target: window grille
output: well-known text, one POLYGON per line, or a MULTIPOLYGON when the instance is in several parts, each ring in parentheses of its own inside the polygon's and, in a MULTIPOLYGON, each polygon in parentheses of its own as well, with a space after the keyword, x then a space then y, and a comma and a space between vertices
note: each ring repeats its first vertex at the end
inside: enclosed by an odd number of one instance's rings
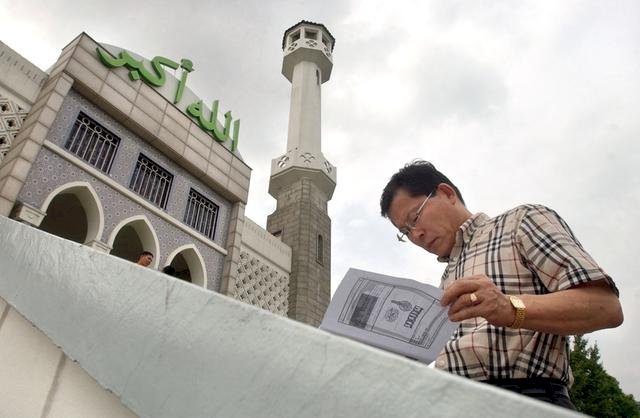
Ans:
POLYGON ((163 168, 142 154, 140 154, 133 173, 130 183, 129 188, 137 193, 144 198, 165 210, 173 179, 173 175, 163 168))
POLYGON ((64 144, 64 148, 81 159, 105 173, 109 173, 121 139, 115 135, 89 117, 81 111, 76 120, 69 136, 64 144))
POLYGON ((193 189, 191 189, 189 193, 186 211, 185 212, 184 222, 213 241, 216 228, 219 207, 211 201, 193 189))

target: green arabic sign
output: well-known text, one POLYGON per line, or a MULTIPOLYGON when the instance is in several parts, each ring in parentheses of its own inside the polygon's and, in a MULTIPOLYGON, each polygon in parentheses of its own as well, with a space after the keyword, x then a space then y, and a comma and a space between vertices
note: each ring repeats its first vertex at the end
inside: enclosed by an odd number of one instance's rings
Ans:
MULTIPOLYGON (((193 62, 187 59, 182 59, 180 63, 164 57, 157 56, 151 60, 151 71, 147 68, 142 60, 137 60, 124 49, 115 57, 101 47, 97 47, 96 52, 101 62, 109 68, 126 67, 129 71, 129 78, 134 81, 141 80, 152 87, 162 87, 167 80, 164 66, 174 70, 181 68, 182 74, 175 93, 174 104, 180 103, 189 73, 193 71, 193 62)), ((185 112, 197 121, 200 127, 218 142, 222 143, 231 138, 231 152, 237 150, 240 120, 236 120, 232 123, 231 111, 227 111, 224 115, 224 125, 221 130, 218 126, 218 110, 219 104, 217 99, 212 104, 211 111, 208 118, 205 114, 206 110, 201 99, 188 105, 185 112)))

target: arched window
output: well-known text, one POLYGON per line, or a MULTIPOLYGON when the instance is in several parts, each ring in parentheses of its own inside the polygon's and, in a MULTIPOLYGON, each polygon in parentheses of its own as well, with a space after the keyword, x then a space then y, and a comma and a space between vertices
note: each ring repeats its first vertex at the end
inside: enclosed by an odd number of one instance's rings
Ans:
POLYGON ((171 266, 175 272, 173 276, 183 280, 207 288, 207 274, 204 261, 198 249, 192 244, 187 244, 176 249, 168 256, 165 265, 171 266))
POLYGON ((319 264, 323 264, 324 256, 324 246, 323 239, 322 235, 318 234, 317 239, 317 245, 316 260, 319 264))
POLYGON ((50 193, 41 207, 41 211, 47 213, 39 228, 54 235, 80 243, 88 243, 101 238, 104 225, 104 216, 101 202, 92 186, 86 182, 72 182, 61 186, 50 193))
POLYGON ((136 215, 120 222, 112 231, 108 243, 112 248, 110 254, 133 262, 135 263, 142 251, 148 251, 155 255, 152 264, 152 268, 157 268, 160 257, 159 250, 159 243, 156 232, 147 217, 143 215, 136 215))

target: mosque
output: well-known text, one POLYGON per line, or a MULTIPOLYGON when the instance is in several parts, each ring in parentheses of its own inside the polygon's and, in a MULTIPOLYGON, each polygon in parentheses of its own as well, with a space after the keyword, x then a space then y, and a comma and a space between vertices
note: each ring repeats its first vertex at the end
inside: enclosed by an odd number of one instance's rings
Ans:
POLYGON ((303 20, 285 31, 282 42, 283 56, 282 73, 292 84, 288 134, 285 152, 272 160, 269 192, 277 201, 277 209, 268 217, 266 230, 244 215, 252 170, 241 156, 243 141, 239 116, 224 107, 225 97, 206 104, 188 86, 188 78, 195 65, 190 59, 158 56, 148 59, 122 47, 102 44, 83 32, 64 47, 58 60, 46 73, 0 42, 0 214, 44 231, 133 262, 143 250, 155 254, 151 268, 173 267, 177 277, 202 287, 317 327, 330 300, 331 224, 326 208, 336 185, 336 169, 321 152, 321 85, 330 79, 335 39, 324 25, 303 20))

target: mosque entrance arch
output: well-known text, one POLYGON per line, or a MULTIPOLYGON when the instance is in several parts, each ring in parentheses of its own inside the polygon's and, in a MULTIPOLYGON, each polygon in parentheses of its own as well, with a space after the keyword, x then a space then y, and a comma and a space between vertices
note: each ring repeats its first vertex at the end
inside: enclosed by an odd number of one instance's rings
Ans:
POLYGON ((137 261, 140 254, 144 251, 149 251, 155 256, 150 267, 157 268, 159 256, 159 244, 157 236, 153 227, 145 215, 138 215, 126 219, 120 222, 114 229, 109 239, 108 243, 112 249, 110 254, 133 262, 137 261))
POLYGON ((41 209, 46 215, 40 225, 39 229, 57 236, 83 244, 101 239, 104 223, 104 216, 101 203, 94 189, 86 182, 72 182, 59 187, 50 193, 43 203, 41 209))
POLYGON ((192 243, 178 248, 171 253, 167 259, 166 265, 172 267, 175 271, 175 277, 179 278, 205 288, 207 283, 206 276, 206 269, 203 258, 198 250, 192 243))

